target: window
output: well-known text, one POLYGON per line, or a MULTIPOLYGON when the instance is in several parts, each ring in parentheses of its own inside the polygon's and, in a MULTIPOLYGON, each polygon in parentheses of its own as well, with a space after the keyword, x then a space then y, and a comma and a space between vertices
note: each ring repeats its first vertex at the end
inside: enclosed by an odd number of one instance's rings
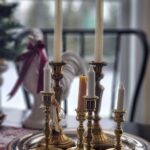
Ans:
MULTIPOLYGON (((7 0, 7 2, 18 2, 18 7, 15 13, 15 17, 26 27, 49 28, 53 28, 54 24, 54 1, 52 0, 41 1, 33 0, 30 1, 26 0, 7 0)), ((63 0, 63 27, 66 29, 95 29, 95 1, 91 0, 63 0)), ((102 81, 103 86, 104 84, 105 89, 103 97, 101 115, 107 117, 110 113, 110 106, 112 86, 112 72, 113 68, 112 65, 114 61, 114 50, 115 44, 114 37, 106 36, 104 42, 104 59, 108 62, 108 66, 104 70, 105 77, 102 81)), ((112 1, 106 0, 104 6, 104 24, 105 28, 117 28, 118 26, 119 15, 121 2, 120 0, 110 0, 112 1)), ((94 36, 86 36, 85 39, 85 60, 90 62, 93 58, 94 44, 94 36)), ((73 35, 67 36, 67 50, 72 50, 70 51, 78 52, 79 46, 79 41, 80 41, 79 37, 73 35)), ((73 82, 71 89, 72 89, 68 98, 68 106, 76 106, 77 98, 78 91, 74 92, 77 86, 78 79, 75 79, 73 82), (70 103, 74 103, 74 105, 70 105, 70 103), (73 92, 75 95, 72 96, 73 92), (74 97, 74 99, 71 98, 74 97)), ((7 78, 5 79, 5 83, 2 90, 8 91, 8 79, 11 74, 10 69, 5 75, 7 74, 7 78)), ((11 103, 10 107, 19 101, 22 101, 22 92, 16 94, 21 96, 11 103)), ((2 95, 3 103, 4 107, 8 106, 8 102, 6 103, 6 93, 2 95)), ((52 56, 52 51, 53 47, 52 44, 48 44, 49 48, 48 48, 50 56, 52 56)), ((68 107, 69 114, 75 115, 74 108, 68 107)), ((49 37, 48 43, 52 43, 54 37, 49 37)), ((12 64, 10 64, 10 68, 12 68, 12 64)), ((16 75, 14 72, 14 76, 16 79, 16 75)))

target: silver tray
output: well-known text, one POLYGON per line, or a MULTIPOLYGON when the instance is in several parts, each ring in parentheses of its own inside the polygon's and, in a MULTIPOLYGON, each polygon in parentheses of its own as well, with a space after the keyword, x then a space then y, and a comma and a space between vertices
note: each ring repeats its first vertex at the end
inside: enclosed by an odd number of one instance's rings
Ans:
MULTIPOLYGON (((28 134, 19 138, 14 139, 12 142, 11 141, 7 147, 7 150, 30 150, 30 148, 35 146, 44 136, 43 133, 39 132, 38 133, 30 134, 28 134)), ((123 147, 124 150, 150 150, 150 144, 146 141, 138 137, 128 134, 125 133, 122 137, 123 147)), ((67 135, 75 140, 76 140, 76 130, 74 129, 66 129, 65 132, 67 135)), ((115 139, 114 133, 110 131, 105 131, 105 132, 110 138, 115 139)))

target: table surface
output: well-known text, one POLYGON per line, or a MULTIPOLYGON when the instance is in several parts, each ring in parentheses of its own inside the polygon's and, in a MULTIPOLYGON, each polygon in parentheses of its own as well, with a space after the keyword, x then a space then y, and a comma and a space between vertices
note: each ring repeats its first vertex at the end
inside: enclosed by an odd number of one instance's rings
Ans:
MULTIPOLYGON (((3 113, 7 116, 6 117, 1 127, 0 128, 0 150, 5 150, 8 143, 13 140, 13 139, 17 137, 22 136, 29 133, 38 132, 35 130, 33 130, 22 128, 22 122, 28 112, 26 111, 19 110, 13 109, 3 109, 3 113)), ((78 124, 75 118, 75 116, 66 116, 65 121, 66 123, 67 121, 67 128, 77 128, 78 124)), ((102 127, 106 130, 113 130, 115 126, 115 123, 111 120, 107 119, 103 119, 101 122, 102 127)))
MULTIPOLYGON (((3 123, 4 126, 11 126, 18 127, 22 127, 22 125, 23 117, 24 119, 29 112, 21 110, 11 109, 4 109, 3 112, 6 116, 6 118, 3 123)), ((106 130, 113 130, 115 127, 115 122, 113 120, 109 119, 102 119, 100 123, 101 123, 102 128, 106 130)), ((76 120, 75 116, 66 116, 65 120, 64 121, 66 122, 67 128, 76 128, 78 124, 78 122, 76 120)))
MULTIPOLYGON (((26 129, 22 128, 22 122, 25 117, 27 113, 27 111, 18 110, 14 109, 5 109, 2 111, 6 114, 6 118, 2 125, 2 126, 0 129, 0 150, 4 150, 7 144, 13 139, 18 136, 21 136, 28 133, 35 132, 35 131, 28 129, 26 129)), ((123 124, 124 131, 138 136, 146 139, 146 137, 149 142, 150 140, 150 130, 149 126, 144 127, 144 128, 140 125, 126 122, 126 123, 123 124)), ((110 119, 102 119, 100 123, 101 123, 102 128, 105 130, 114 130, 115 126, 116 125, 114 121, 110 119)), ((67 122, 67 128, 77 128, 78 123, 77 122, 75 118, 75 116, 67 116, 65 121, 67 122)))

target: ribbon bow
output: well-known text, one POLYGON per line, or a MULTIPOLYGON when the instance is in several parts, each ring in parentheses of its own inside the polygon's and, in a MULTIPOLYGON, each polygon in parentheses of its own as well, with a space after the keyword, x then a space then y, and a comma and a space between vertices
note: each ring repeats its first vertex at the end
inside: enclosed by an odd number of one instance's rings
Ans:
POLYGON ((41 91, 42 89, 43 91, 43 70, 44 66, 47 61, 47 59, 43 52, 45 47, 45 46, 42 41, 38 40, 40 41, 38 41, 34 44, 30 43, 28 44, 27 48, 29 51, 20 55, 19 57, 18 55, 17 61, 24 61, 22 68, 19 74, 19 77, 10 93, 9 94, 10 97, 8 98, 12 98, 15 94, 17 91, 19 87, 22 83, 27 73, 29 68, 33 61, 35 56, 38 55, 40 60, 39 69, 38 67, 39 72, 37 88, 37 93, 41 91))

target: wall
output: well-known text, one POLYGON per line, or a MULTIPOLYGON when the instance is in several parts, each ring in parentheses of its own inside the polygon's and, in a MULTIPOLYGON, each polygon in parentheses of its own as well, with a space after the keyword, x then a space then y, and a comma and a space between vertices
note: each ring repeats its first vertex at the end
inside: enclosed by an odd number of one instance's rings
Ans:
MULTIPOLYGON (((150 10, 150 1, 148 0, 132 0, 131 2, 132 12, 131 23, 131 27, 144 30, 149 38, 150 38, 150 16, 149 18, 150 10)), ((150 110, 150 72, 150 61, 149 63, 144 82, 143 87, 139 100, 136 116, 135 121, 141 123, 145 123, 150 124, 150 114, 149 116, 150 110)), ((132 56, 131 60, 132 58, 133 60, 133 55, 136 56, 134 60, 132 62, 132 70, 131 70, 133 74, 134 75, 138 74, 139 70, 140 67, 137 66, 139 66, 141 62, 138 60, 141 60, 142 56, 142 54, 140 50, 140 45, 138 45, 138 41, 134 39, 133 44, 135 45, 133 46, 134 50, 131 56, 132 56)))

